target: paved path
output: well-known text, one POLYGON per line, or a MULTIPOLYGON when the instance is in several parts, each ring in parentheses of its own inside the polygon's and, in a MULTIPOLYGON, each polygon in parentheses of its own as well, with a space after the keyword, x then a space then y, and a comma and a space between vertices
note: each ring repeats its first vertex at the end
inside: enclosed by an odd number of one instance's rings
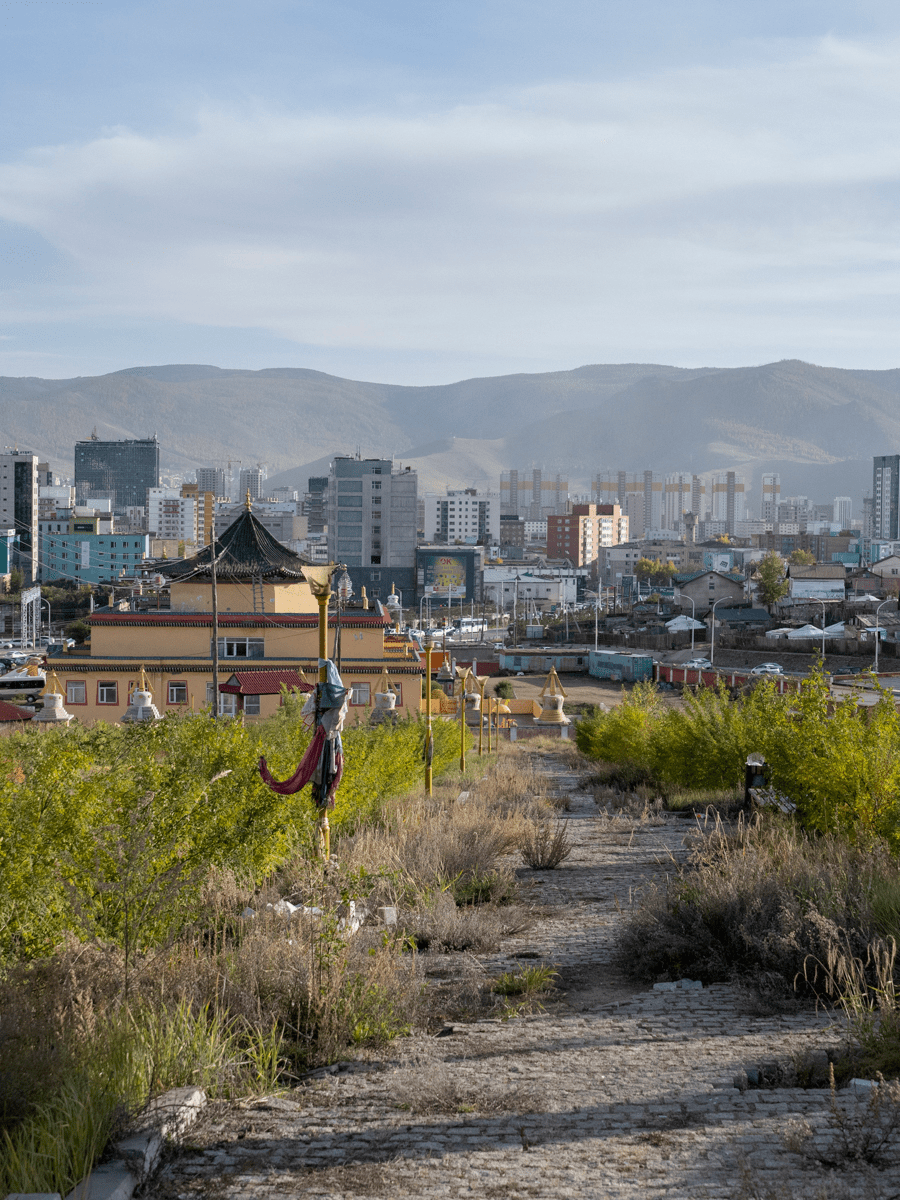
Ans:
MULTIPOLYGON (((491 975, 535 959, 557 965, 566 996, 544 1014, 455 1025, 442 1036, 396 1043, 380 1058, 351 1065, 281 1096, 241 1105, 215 1104, 149 1191, 160 1200, 268 1200, 287 1195, 327 1198, 384 1197, 595 1197, 640 1200, 662 1197, 695 1200, 880 1200, 900 1195, 900 1167, 874 1172, 865 1166, 833 1172, 785 1148, 784 1134, 790 1119, 808 1118, 826 1155, 837 1143, 826 1092, 793 1089, 739 1091, 733 1081, 743 1067, 788 1059, 798 1049, 836 1040, 814 1014, 760 1017, 746 1012, 740 995, 727 986, 669 992, 633 989, 610 966, 614 931, 631 893, 683 855, 687 822, 670 815, 657 824, 608 822, 588 795, 575 792, 567 819, 577 850, 559 870, 545 873, 523 872, 550 914, 526 934, 504 943, 501 954, 479 958, 478 967, 491 975), (420 1115, 424 1096, 451 1097, 450 1111, 420 1115)), ((551 765, 559 790, 575 788, 577 780, 551 765)), ((435 982, 453 970, 453 958, 434 959, 435 982)), ((862 1103, 847 1095, 842 1101, 853 1117, 862 1103)))

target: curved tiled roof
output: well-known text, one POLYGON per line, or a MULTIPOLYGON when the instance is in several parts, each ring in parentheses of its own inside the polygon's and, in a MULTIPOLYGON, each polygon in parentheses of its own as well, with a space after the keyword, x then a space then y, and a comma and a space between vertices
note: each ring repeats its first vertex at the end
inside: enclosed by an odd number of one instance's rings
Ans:
MULTIPOLYGON (((215 541, 217 579, 224 581, 280 578, 290 580, 304 580, 303 559, 277 541, 253 515, 249 508, 245 508, 240 515, 215 541)), ((211 579, 212 546, 206 546, 194 556, 158 565, 158 572, 173 580, 188 579, 211 579)))

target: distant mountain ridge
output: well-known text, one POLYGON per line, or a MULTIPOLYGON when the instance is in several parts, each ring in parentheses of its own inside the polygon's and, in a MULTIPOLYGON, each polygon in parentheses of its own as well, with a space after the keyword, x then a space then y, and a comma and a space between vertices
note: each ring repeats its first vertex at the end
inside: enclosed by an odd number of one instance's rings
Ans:
POLYGON ((0 415, 5 443, 33 450, 64 474, 71 474, 74 443, 96 431, 102 439, 159 436, 164 469, 190 477, 196 467, 217 462, 265 463, 272 483, 305 487, 305 473, 320 473, 334 454, 360 451, 366 456, 396 456, 419 470, 425 487, 499 484, 500 469, 534 465, 568 474, 574 491, 585 491, 597 469, 675 471, 743 470, 756 491, 762 470, 781 470, 785 492, 861 494, 871 474, 871 456, 900 448, 900 371, 841 370, 788 360, 754 367, 689 369, 656 364, 587 365, 569 371, 499 376, 417 387, 348 380, 305 368, 272 368, 256 371, 187 364, 135 367, 102 376, 59 380, 0 377, 0 415))

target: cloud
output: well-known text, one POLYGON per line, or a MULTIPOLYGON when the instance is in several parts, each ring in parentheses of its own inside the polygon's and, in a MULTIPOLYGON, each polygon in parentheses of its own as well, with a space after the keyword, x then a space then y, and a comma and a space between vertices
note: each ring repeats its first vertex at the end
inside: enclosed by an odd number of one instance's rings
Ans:
POLYGON ((803 348, 827 325, 826 344, 869 352, 897 317, 883 308, 899 292, 897 211, 900 44, 874 46, 828 39, 790 51, 761 48, 756 61, 739 68, 668 71, 624 81, 567 83, 509 92, 419 114, 270 111, 262 104, 239 111, 206 107, 186 134, 150 135, 118 127, 86 143, 41 148, 0 167, 0 217, 33 230, 77 269, 77 279, 21 288, 3 304, 8 319, 89 314, 259 329, 313 346, 543 355, 559 360, 628 356, 641 349, 713 362, 720 347, 778 348, 789 338, 803 348))

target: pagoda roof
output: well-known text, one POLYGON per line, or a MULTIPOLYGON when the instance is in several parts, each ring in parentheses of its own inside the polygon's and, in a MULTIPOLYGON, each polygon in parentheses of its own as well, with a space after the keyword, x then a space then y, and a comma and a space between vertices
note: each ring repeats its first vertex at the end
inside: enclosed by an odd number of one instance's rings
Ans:
POLYGON ((205 547, 193 556, 158 565, 158 571, 172 580, 211 580, 213 553, 217 579, 223 582, 245 580, 279 578, 287 580, 304 580, 302 559, 275 539, 247 507, 213 544, 205 547))

